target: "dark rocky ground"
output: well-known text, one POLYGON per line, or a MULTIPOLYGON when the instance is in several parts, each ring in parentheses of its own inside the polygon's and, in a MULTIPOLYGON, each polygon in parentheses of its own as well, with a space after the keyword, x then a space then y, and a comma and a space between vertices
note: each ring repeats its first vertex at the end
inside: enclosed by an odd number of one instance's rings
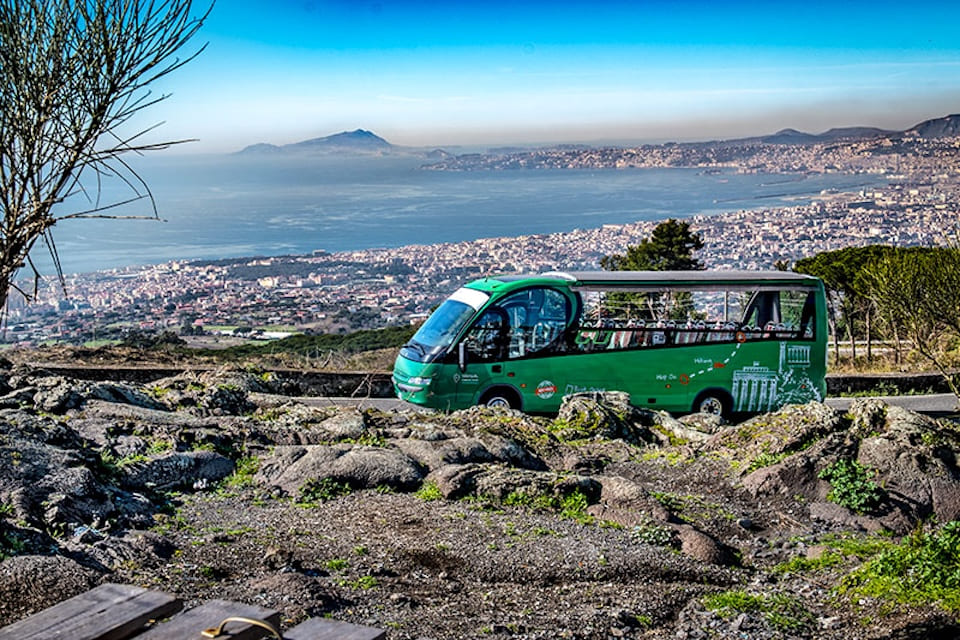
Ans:
POLYGON ((150 385, 81 382, 16 367, 0 376, 0 617, 9 623, 104 581, 133 583, 172 592, 192 603, 211 598, 231 599, 279 609, 291 624, 313 615, 385 628, 393 638, 960 638, 960 525, 960 427, 871 401, 857 401, 845 415, 820 404, 792 406, 730 426, 708 416, 673 417, 631 408, 619 394, 571 397, 555 419, 476 409, 446 415, 306 407, 285 398, 297 382, 255 372, 233 371, 179 376, 150 385), (896 566, 895 551, 925 541, 937 548, 932 564, 918 555, 896 566), (881 580, 891 565, 897 578, 881 580))

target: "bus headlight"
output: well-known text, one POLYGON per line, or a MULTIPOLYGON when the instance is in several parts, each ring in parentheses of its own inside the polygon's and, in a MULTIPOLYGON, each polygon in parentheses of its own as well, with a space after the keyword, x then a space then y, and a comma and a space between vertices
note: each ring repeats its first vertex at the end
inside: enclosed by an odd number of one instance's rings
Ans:
POLYGON ((432 379, 431 377, 415 376, 411 377, 407 380, 408 384, 425 387, 430 385, 432 379))

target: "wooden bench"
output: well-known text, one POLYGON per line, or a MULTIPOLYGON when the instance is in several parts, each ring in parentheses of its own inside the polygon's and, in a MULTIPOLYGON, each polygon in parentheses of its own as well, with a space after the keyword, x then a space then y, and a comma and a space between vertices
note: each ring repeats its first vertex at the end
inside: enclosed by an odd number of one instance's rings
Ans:
POLYGON ((182 611, 182 601, 165 593, 134 586, 107 583, 0 629, 0 640, 123 640, 129 638, 137 640, 207 640, 214 637, 229 640, 259 640, 263 638, 278 638, 285 640, 385 640, 386 634, 382 630, 320 618, 310 619, 283 633, 279 632, 280 616, 278 612, 256 606, 221 600, 212 600, 190 610, 182 611))

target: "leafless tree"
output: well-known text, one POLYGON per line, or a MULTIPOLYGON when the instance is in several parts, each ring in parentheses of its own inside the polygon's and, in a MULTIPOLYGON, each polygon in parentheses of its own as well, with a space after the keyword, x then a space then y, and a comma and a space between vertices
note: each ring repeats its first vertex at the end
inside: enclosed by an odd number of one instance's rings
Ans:
POLYGON ((70 218, 158 217, 148 185, 126 161, 126 154, 156 150, 185 141, 145 142, 145 136, 157 126, 141 127, 132 122, 133 117, 169 96, 153 94, 148 87, 196 57, 205 45, 180 58, 179 53, 208 17, 212 4, 197 15, 190 0, 0 0, 0 205, 4 216, 0 233, 0 310, 4 307, 17 272, 27 264, 34 271, 34 295, 39 274, 29 255, 38 239, 42 238, 50 253, 62 285, 63 275, 51 230, 58 221, 70 218), (117 201, 101 201, 101 189, 106 179, 122 181, 129 195, 117 201), (119 216, 116 207, 143 200, 147 212, 141 216, 119 216))
POLYGON ((869 298, 873 301, 882 324, 896 340, 905 337, 920 355, 936 367, 941 374, 952 393, 960 400, 960 376, 953 366, 956 350, 960 344, 960 247, 942 248, 918 248, 902 249, 892 252, 866 267, 861 280, 869 298))

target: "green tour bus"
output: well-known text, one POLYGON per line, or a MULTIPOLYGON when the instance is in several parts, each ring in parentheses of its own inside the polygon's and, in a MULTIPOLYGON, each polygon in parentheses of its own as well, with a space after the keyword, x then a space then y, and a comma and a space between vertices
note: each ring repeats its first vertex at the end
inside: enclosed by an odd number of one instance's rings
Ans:
POLYGON ((824 288, 820 279, 790 272, 770 271, 590 271, 487 277, 462 286, 441 304, 400 351, 394 366, 393 383, 400 400, 448 411, 478 405, 510 407, 533 413, 557 412, 563 396, 576 392, 625 391, 634 405, 678 413, 703 412, 727 415, 737 412, 765 412, 786 404, 822 400, 826 394, 827 314, 824 288))

